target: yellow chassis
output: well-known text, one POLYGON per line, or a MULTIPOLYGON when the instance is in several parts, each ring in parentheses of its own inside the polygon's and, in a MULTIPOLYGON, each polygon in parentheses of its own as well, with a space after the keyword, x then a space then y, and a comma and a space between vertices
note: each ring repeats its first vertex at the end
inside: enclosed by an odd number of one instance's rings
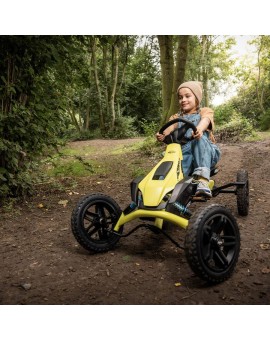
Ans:
POLYGON ((188 220, 186 219, 166 211, 148 210, 139 209, 137 210, 132 212, 126 215, 123 212, 114 228, 114 231, 118 232, 121 226, 133 220, 138 218, 149 217, 155 218, 155 226, 159 228, 160 230, 162 227, 162 221, 165 220, 185 229, 187 228, 188 224, 188 220))

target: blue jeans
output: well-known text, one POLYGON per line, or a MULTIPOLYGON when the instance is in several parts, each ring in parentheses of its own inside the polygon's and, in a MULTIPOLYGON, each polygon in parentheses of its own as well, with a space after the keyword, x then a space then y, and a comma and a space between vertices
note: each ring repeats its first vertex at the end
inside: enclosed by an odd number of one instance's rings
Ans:
MULTIPOLYGON (((211 142, 208 137, 208 132, 205 131, 202 137, 198 140, 191 140, 186 144, 182 146, 183 159, 182 162, 182 168, 184 176, 188 176, 192 173, 192 176, 197 175, 205 178, 209 180, 210 176, 210 169, 215 166, 220 158, 221 153, 217 145, 211 142)), ((201 117, 199 113, 189 115, 185 115, 184 118, 190 120, 196 127, 201 119, 201 117)), ((192 134, 192 130, 190 129, 186 132, 186 137, 190 137, 192 134)), ((179 123, 179 127, 183 124, 179 123)))
POLYGON ((210 171, 211 167, 215 166, 220 158, 220 151, 218 147, 214 144, 204 135, 198 140, 192 140, 182 147, 183 158, 182 163, 182 169, 185 177, 192 174, 192 176, 197 175, 205 178, 209 180, 210 176, 210 171))

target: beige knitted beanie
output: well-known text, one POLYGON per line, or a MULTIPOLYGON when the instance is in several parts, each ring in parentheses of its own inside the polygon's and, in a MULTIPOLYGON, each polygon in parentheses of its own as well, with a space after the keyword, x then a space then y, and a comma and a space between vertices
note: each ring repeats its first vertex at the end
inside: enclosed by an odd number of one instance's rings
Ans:
POLYGON ((182 88, 189 88, 194 94, 197 99, 198 99, 199 103, 200 104, 202 100, 203 86, 201 82, 197 81, 187 81, 189 82, 185 82, 180 85, 177 90, 177 94, 179 94, 179 90, 182 88))

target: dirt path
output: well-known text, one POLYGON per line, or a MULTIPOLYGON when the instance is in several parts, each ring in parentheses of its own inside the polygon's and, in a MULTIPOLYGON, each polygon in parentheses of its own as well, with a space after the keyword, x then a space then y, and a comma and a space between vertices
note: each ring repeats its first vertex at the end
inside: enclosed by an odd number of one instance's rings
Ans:
MULTIPOLYGON (((90 254, 77 244, 70 230, 70 218, 72 210, 79 198, 87 193, 100 192, 112 195, 123 209, 129 202, 129 185, 136 167, 152 168, 156 160, 136 154, 117 154, 109 155, 109 150, 123 144, 123 141, 110 141, 98 140, 74 143, 79 149, 88 144, 94 147, 93 156, 115 165, 106 175, 89 177, 80 181, 77 187, 71 187, 65 191, 51 191, 46 188, 38 194, 17 207, 12 213, 2 213, 0 225, 1 272, 0 283, 0 304, 6 304, 177 304, 269 304, 270 300, 270 206, 270 182, 268 176, 270 165, 270 140, 260 142, 235 145, 221 145, 222 155, 220 170, 216 178, 218 184, 236 180, 235 175, 239 168, 248 169, 250 184, 250 212, 248 217, 238 217, 236 206, 236 198, 231 195, 220 195, 210 202, 221 203, 229 207, 238 220, 241 234, 241 250, 239 260, 233 275, 227 282, 214 286, 209 286, 195 276, 187 264, 184 253, 162 236, 145 231, 139 231, 120 241, 114 250, 104 254, 90 254)), ((174 229, 173 233, 175 237, 183 238, 183 231, 174 229)), ((126 146, 134 144, 135 140, 125 140, 126 146)))

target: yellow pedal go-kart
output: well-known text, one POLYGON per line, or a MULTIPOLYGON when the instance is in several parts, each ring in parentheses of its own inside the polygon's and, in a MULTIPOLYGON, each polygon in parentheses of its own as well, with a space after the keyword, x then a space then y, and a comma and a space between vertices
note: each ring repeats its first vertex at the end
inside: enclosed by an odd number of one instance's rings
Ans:
MULTIPOLYGON (((175 129, 165 141, 167 145, 164 157, 146 176, 134 179, 131 183, 131 202, 123 212, 114 199, 106 195, 99 193, 89 195, 81 199, 73 210, 71 220, 72 232, 81 246, 90 251, 103 252, 113 248, 120 238, 128 236, 141 227, 145 227, 152 231, 159 232, 166 236, 178 247, 184 249, 187 261, 195 274, 210 283, 218 283, 230 278, 238 259, 240 248, 240 235, 238 225, 236 220, 228 208, 219 204, 211 204, 200 209, 193 214, 190 209, 192 202, 207 202, 209 198, 194 196, 197 185, 192 182, 192 177, 183 177, 181 166, 182 154, 180 143, 188 129, 197 130, 194 124, 182 118, 178 118, 168 122, 158 131, 162 133, 168 126, 181 121, 183 127, 175 129), (184 245, 180 244, 164 230, 164 221, 186 230, 184 245), (134 228, 123 234, 124 226, 136 218, 142 221, 134 228)), ((210 178, 210 186, 213 198, 221 193, 232 193, 236 195, 238 212, 240 216, 247 216, 249 207, 249 190, 248 173, 244 170, 238 170, 236 181, 216 188, 214 181, 210 178)), ((216 168, 211 170, 211 177, 218 172, 216 168)))

